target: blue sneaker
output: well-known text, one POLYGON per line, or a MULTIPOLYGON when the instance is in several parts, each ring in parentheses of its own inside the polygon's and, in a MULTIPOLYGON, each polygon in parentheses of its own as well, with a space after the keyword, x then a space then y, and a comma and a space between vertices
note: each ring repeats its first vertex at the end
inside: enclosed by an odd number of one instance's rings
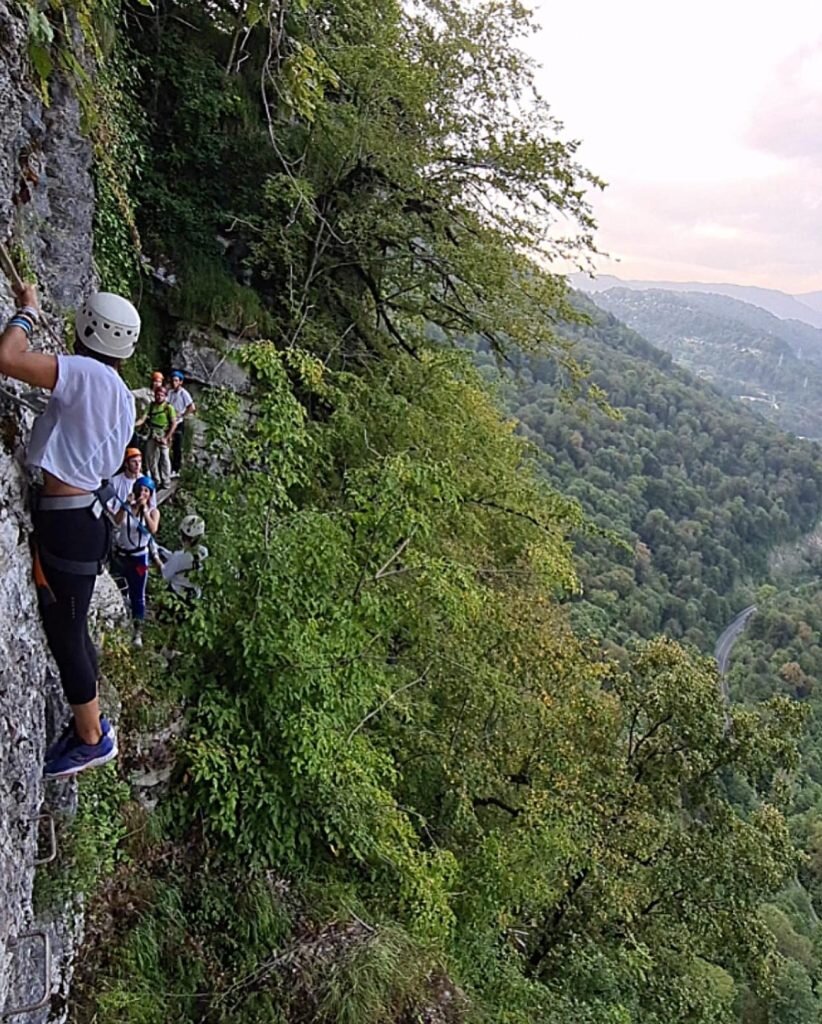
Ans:
MULTIPOLYGON (((74 726, 74 717, 72 716, 60 735, 46 750, 44 759, 46 764, 60 757, 64 754, 75 737, 74 726)), ((100 724, 101 730, 104 736, 108 735, 111 729, 111 725, 108 719, 101 715, 100 718, 100 724)))
POLYGON ((89 768, 105 764, 117 756, 118 750, 115 730, 109 725, 108 732, 103 734, 100 741, 93 745, 83 743, 75 734, 70 738, 66 747, 60 755, 47 762, 44 769, 44 777, 50 779, 69 777, 77 774, 89 768))

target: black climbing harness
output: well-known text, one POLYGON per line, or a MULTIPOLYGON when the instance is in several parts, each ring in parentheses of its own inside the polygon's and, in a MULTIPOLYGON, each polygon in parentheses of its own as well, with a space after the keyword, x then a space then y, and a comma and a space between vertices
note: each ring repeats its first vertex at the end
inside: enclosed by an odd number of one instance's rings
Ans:
MULTIPOLYGON (((33 508, 38 511, 59 511, 79 509, 87 509, 96 520, 103 517, 109 531, 111 530, 111 520, 106 511, 111 501, 115 501, 130 519, 130 524, 136 527, 139 534, 151 540, 152 533, 145 524, 141 522, 124 500, 120 498, 112 484, 107 480, 93 493, 77 495, 44 495, 36 493, 33 503, 33 508)), ((45 548, 41 545, 37 545, 37 551, 43 566, 72 575, 100 575, 107 559, 88 561, 66 559, 45 548)), ((110 541, 106 545, 106 551, 110 546, 110 541)))
MULTIPOLYGON (((104 506, 99 496, 99 492, 89 494, 75 495, 37 495, 35 508, 39 511, 58 511, 87 509, 96 520, 104 515, 104 506)), ((74 560, 62 558, 38 543, 38 552, 42 564, 55 570, 72 575, 99 575, 104 567, 105 559, 101 559, 90 561, 74 560)), ((110 529, 109 521, 106 517, 107 528, 110 529)), ((106 550, 110 547, 107 542, 106 550)))

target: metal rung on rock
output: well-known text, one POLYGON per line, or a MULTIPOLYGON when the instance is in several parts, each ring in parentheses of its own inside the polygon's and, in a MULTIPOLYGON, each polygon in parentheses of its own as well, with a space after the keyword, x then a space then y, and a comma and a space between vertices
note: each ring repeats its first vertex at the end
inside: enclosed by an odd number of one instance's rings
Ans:
POLYGON ((40 866, 51 863, 57 858, 57 840, 55 819, 51 812, 43 812, 37 817, 38 829, 41 822, 46 821, 48 824, 49 844, 50 842, 49 852, 45 857, 41 857, 34 860, 34 866, 40 866))
POLYGON ((47 1005, 51 996, 51 948, 49 936, 45 930, 37 930, 18 936, 14 939, 9 940, 8 946, 12 948, 18 947, 27 940, 39 938, 42 942, 44 954, 43 961, 44 972, 43 989, 43 996, 38 1002, 19 1007, 3 1010, 0 1016, 4 1018, 37 1011, 47 1005))

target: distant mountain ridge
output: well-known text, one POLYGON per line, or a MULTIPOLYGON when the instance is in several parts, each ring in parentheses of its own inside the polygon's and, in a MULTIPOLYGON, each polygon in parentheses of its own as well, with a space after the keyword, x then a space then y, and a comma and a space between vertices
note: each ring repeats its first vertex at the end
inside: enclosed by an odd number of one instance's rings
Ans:
POLYGON ((724 283, 720 284, 696 282, 685 282, 624 280, 612 275, 600 275, 593 279, 585 274, 580 273, 569 276, 569 283, 576 289, 593 295, 612 288, 624 288, 643 291, 655 289, 671 292, 704 292, 722 295, 754 305, 769 312, 780 319, 793 319, 822 329, 822 292, 810 292, 803 295, 793 295, 774 289, 724 283))
POLYGON ((822 312, 822 291, 814 291, 812 292, 802 293, 795 296, 796 299, 815 310, 822 312))
POLYGON ((599 307, 612 314, 685 367, 729 397, 736 398, 786 430, 803 437, 822 438, 822 331, 793 319, 782 320, 759 307, 714 293, 671 291, 658 288, 643 290, 619 287, 601 291, 590 297, 599 307))

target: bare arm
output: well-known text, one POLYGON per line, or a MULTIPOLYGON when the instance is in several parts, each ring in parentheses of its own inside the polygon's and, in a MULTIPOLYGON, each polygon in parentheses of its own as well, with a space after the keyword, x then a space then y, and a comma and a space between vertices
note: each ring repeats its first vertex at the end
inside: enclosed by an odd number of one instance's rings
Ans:
MULTIPOLYGON (((34 352, 29 349, 27 333, 20 327, 7 327, 0 337, 0 374, 52 391, 57 383, 58 369, 57 357, 50 354, 34 352)), ((19 290, 15 289, 15 296, 20 307, 26 305, 39 310, 39 305, 36 290, 33 285, 28 284, 19 290)))
POLYGON ((171 421, 168 430, 164 436, 164 444, 168 445, 177 427, 178 421, 176 412, 170 405, 171 415, 171 421))
POLYGON ((148 529, 152 535, 156 534, 159 527, 160 517, 160 512, 159 508, 147 508, 145 515, 145 522, 148 529))
POLYGON ((190 416, 196 414, 196 405, 192 400, 182 413, 178 415, 172 432, 173 433, 178 429, 184 429, 184 421, 190 416))

